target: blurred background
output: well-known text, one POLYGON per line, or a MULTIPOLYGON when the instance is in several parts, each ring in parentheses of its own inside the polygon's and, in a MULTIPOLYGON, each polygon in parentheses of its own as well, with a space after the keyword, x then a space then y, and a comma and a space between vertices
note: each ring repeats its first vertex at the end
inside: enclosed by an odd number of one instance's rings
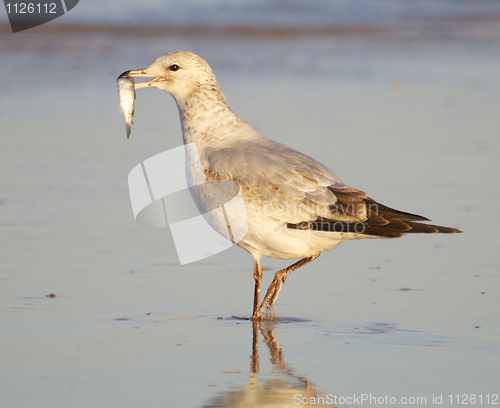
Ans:
MULTIPOLYGON (((39 27, 13 34, 4 11, 0 12, 0 313, 0 405, 8 407, 167 406, 296 406, 294 395, 309 396, 368 394, 393 397, 425 396, 430 406, 433 397, 443 395, 443 406, 458 406, 449 394, 498 395, 500 267, 496 234, 500 167, 500 2, 495 0, 304 0, 181 1, 83 0, 66 15, 39 27), (248 321, 231 318, 251 315, 253 284, 251 257, 238 247, 181 268, 169 230, 143 228, 134 223, 126 179, 130 170, 143 160, 182 143, 177 109, 170 95, 151 89, 138 91, 131 138, 127 141, 115 81, 122 71, 147 67, 160 55, 183 49, 198 53, 211 65, 232 109, 268 137, 302 151, 327 165, 345 182, 388 206, 427 216, 436 223, 465 230, 460 236, 412 236, 397 240, 348 242, 291 275, 280 297, 277 313, 288 318, 273 327, 253 327, 248 321), (257 354, 255 338, 262 343, 257 354)), ((266 259, 265 286, 286 262, 266 259)))

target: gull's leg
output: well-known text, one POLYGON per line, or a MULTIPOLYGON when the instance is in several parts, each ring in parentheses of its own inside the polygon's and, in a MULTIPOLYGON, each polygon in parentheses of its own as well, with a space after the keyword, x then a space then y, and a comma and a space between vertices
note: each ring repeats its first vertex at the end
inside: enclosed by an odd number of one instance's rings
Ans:
POLYGON ((293 271, 317 258, 321 254, 319 253, 310 257, 304 258, 290 266, 277 272, 271 284, 270 285, 262 303, 260 307, 261 312, 273 306, 276 302, 283 283, 284 283, 287 276, 289 274, 293 271))
POLYGON ((254 305, 253 310, 252 319, 258 319, 258 320, 262 319, 260 312, 259 306, 260 298, 260 289, 262 277, 262 268, 260 264, 260 260, 254 257, 254 277, 255 281, 254 298, 254 305))

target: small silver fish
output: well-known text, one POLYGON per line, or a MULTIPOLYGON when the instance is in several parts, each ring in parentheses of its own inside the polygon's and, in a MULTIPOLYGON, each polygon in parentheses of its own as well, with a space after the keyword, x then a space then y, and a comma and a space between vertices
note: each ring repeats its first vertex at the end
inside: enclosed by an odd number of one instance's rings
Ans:
POLYGON ((131 126, 133 123, 132 119, 134 114, 134 106, 136 97, 135 88, 135 82, 133 78, 129 77, 119 77, 117 81, 119 95, 120 97, 120 112, 124 114, 125 119, 126 123, 126 133, 128 139, 131 132, 131 126))

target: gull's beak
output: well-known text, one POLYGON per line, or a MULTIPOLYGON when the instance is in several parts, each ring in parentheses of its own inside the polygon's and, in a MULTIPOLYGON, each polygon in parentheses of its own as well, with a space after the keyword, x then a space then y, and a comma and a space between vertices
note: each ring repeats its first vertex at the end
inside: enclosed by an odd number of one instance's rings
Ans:
POLYGON ((148 72, 149 69, 139 69, 137 70, 132 70, 123 72, 118 78, 119 79, 123 78, 138 77, 142 77, 153 78, 152 80, 144 82, 139 83, 135 83, 135 89, 139 89, 148 87, 153 86, 158 82, 167 80, 165 78, 157 76, 148 72))

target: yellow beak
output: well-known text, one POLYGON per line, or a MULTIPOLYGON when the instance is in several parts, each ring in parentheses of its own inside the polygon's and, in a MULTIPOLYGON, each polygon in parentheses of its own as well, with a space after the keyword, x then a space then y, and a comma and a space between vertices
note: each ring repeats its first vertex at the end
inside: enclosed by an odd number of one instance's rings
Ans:
POLYGON ((158 77, 154 75, 147 73, 147 69, 138 69, 136 70, 132 70, 123 72, 118 78, 119 79, 123 78, 138 77, 142 77, 153 78, 152 80, 144 82, 139 83, 135 83, 135 89, 139 89, 148 87, 153 86, 155 82, 165 81, 166 79, 162 77, 158 77))

